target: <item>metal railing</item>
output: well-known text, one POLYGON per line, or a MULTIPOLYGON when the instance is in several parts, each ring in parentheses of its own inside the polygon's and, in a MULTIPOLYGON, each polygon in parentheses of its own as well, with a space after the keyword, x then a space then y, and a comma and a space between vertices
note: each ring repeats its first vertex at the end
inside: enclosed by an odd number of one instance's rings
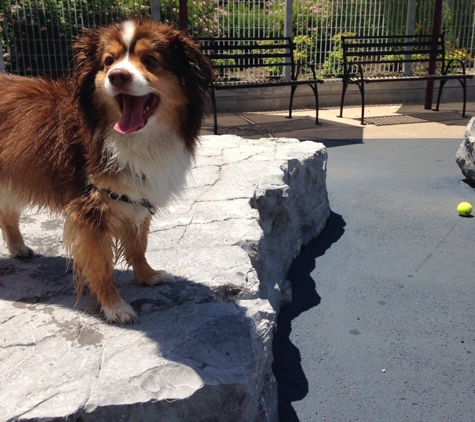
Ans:
POLYGON ((72 41, 84 27, 94 27, 121 20, 127 16, 134 14, 141 14, 146 15, 150 13, 150 7, 147 0, 141 4, 136 2, 101 0, 90 1, 82 0, 73 1, 61 0, 5 0, 0 11, 0 18, 1 40, 3 45, 5 66, 7 71, 24 75, 46 75, 54 77, 58 76, 69 71, 72 59, 71 46, 72 41))
MULTIPOLYGON (((188 30, 192 36, 280 36, 291 33, 296 43, 296 62, 312 64, 319 75, 328 77, 338 75, 341 61, 340 37, 344 34, 371 35, 388 35, 405 34, 410 29, 417 34, 428 34, 432 32, 433 0, 293 0, 293 8, 286 8, 290 1, 279 0, 187 0, 188 30), (415 6, 411 14, 407 12, 411 3, 415 6)), ((3 50, 3 65, 6 71, 24 75, 46 75, 54 77, 69 71, 71 63, 71 42, 84 27, 93 27, 119 21, 131 15, 152 16, 179 26, 179 0, 1 0, 0 5, 0 39, 3 50)), ((448 54, 462 58, 467 64, 468 68, 475 72, 475 0, 444 0, 442 27, 446 37, 448 54)), ((2 71, 2 61, 0 57, 0 71, 2 71)))

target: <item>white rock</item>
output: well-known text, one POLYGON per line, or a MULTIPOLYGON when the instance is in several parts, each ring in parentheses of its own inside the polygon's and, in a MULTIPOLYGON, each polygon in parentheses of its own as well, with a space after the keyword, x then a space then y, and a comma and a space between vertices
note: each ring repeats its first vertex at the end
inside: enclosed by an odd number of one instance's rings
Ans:
POLYGON ((475 117, 472 117, 467 126, 464 139, 458 149, 456 153, 456 161, 467 180, 471 184, 475 184, 475 117))
POLYGON ((291 300, 290 286, 285 277, 292 260, 306 243, 322 230, 330 213, 326 189, 326 151, 322 144, 286 139, 249 140, 227 135, 203 137, 195 167, 184 197, 154 221, 149 241, 148 258, 153 267, 169 271, 178 277, 172 284, 143 289, 131 283, 132 273, 117 266, 116 278, 122 297, 139 312, 140 323, 129 326, 108 325, 99 319, 92 304, 83 298, 76 306, 71 275, 61 242, 62 221, 43 213, 30 213, 22 218, 23 231, 29 245, 40 255, 29 261, 17 261, 8 257, 6 247, 0 245, 0 386, 1 420, 34 420, 129 421, 159 420, 164 421, 277 421, 276 383, 271 370, 273 333, 277 313, 284 301, 291 300))

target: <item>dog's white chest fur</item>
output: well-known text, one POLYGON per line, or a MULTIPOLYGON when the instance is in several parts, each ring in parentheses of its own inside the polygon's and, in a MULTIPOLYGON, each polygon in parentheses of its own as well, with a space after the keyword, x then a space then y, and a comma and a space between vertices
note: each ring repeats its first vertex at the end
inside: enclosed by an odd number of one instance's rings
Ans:
POLYGON ((178 196, 184 187, 192 161, 190 154, 186 149, 183 141, 169 128, 149 122, 147 126, 140 131, 128 135, 112 132, 106 139, 104 145, 104 152, 108 162, 107 170, 116 172, 124 191, 116 192, 120 194, 125 194, 135 201, 139 203, 145 199, 155 207, 160 208, 165 206, 173 197, 178 196))

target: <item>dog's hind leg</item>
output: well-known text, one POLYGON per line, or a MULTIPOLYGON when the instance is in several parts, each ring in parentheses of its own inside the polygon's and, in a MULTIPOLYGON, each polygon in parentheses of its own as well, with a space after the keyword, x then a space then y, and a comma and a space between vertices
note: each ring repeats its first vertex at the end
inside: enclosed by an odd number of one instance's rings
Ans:
POLYGON ((131 306, 124 302, 116 288, 114 280, 114 258, 112 234, 108 225, 108 208, 100 198, 100 192, 92 191, 88 195, 69 204, 66 210, 66 218, 64 232, 64 239, 67 250, 74 261, 74 273, 77 284, 77 292, 79 296, 82 292, 83 288, 87 285, 91 296, 95 294, 100 304, 103 315, 108 322, 123 323, 132 323, 137 321, 137 315, 131 306))
POLYGON ((33 251, 25 245, 22 235, 19 228, 20 212, 20 208, 16 206, 14 199, 7 193, 4 190, 0 190, 0 227, 8 249, 11 255, 16 258, 33 258, 33 251))
POLYGON ((123 252, 126 262, 133 267, 136 284, 144 286, 151 286, 170 282, 175 277, 165 271, 161 270, 154 270, 147 261, 145 254, 147 246, 151 218, 148 215, 145 220, 138 226, 132 223, 128 224, 123 224, 121 230, 121 244, 123 248, 123 252))

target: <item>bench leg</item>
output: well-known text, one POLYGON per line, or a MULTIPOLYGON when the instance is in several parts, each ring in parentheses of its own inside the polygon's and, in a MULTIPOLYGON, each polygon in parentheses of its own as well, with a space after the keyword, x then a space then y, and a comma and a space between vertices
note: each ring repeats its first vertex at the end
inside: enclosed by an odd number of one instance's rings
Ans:
POLYGON ((361 117, 361 125, 365 125, 364 121, 365 107, 365 97, 364 82, 360 82, 362 83, 358 83, 357 85, 360 91, 362 104, 361 117))
POLYGON ((446 79, 441 79, 439 85, 437 100, 436 105, 435 111, 439 111, 439 107, 441 98, 442 91, 444 86, 447 81, 446 79))
POLYGON ((289 105, 289 114, 287 118, 291 119, 292 118, 293 100, 296 89, 297 89, 297 85, 292 85, 291 88, 290 100, 289 105))
POLYGON ((315 98, 316 116, 315 124, 318 125, 319 123, 319 107, 318 90, 318 86, 315 82, 315 84, 311 84, 310 86, 312 89, 314 93, 315 98))
POLYGON ((217 135, 218 133, 217 114, 216 100, 215 95, 214 88, 211 88, 210 93, 211 100, 213 109, 214 119, 214 134, 217 135))
POLYGON ((466 79, 459 79, 463 89, 463 104, 462 117, 467 117, 466 114, 466 106, 467 88, 466 79))
MULTIPOLYGON (((312 90, 314 94, 315 98, 316 116, 316 119, 315 124, 318 125, 319 123, 319 109, 318 90, 316 82, 315 84, 308 84, 312 90)), ((293 100, 295 92, 297 88, 297 85, 292 85, 291 87, 291 91, 289 107, 289 114, 287 118, 292 119, 293 100)))
MULTIPOLYGON (((464 79, 458 79, 461 84, 463 92, 463 102, 462 117, 467 117, 466 114, 466 96, 467 98, 466 80, 464 79)), ((442 90, 445 85, 447 81, 447 79, 442 79, 440 82, 437 99, 436 109, 434 110, 439 111, 439 107, 441 98, 442 90)))
POLYGON ((341 94, 340 109, 340 113, 338 117, 343 117, 343 112, 344 100, 346 92, 348 85, 348 83, 344 82, 343 81, 342 96, 341 94))
MULTIPOLYGON (((362 106, 361 117, 361 124, 364 125, 364 123, 365 99, 364 82, 357 82, 356 85, 357 85, 361 95, 362 106)), ((340 109, 340 115, 337 117, 343 117, 343 108, 345 95, 349 84, 344 82, 343 83, 342 94, 341 98, 340 109)))

